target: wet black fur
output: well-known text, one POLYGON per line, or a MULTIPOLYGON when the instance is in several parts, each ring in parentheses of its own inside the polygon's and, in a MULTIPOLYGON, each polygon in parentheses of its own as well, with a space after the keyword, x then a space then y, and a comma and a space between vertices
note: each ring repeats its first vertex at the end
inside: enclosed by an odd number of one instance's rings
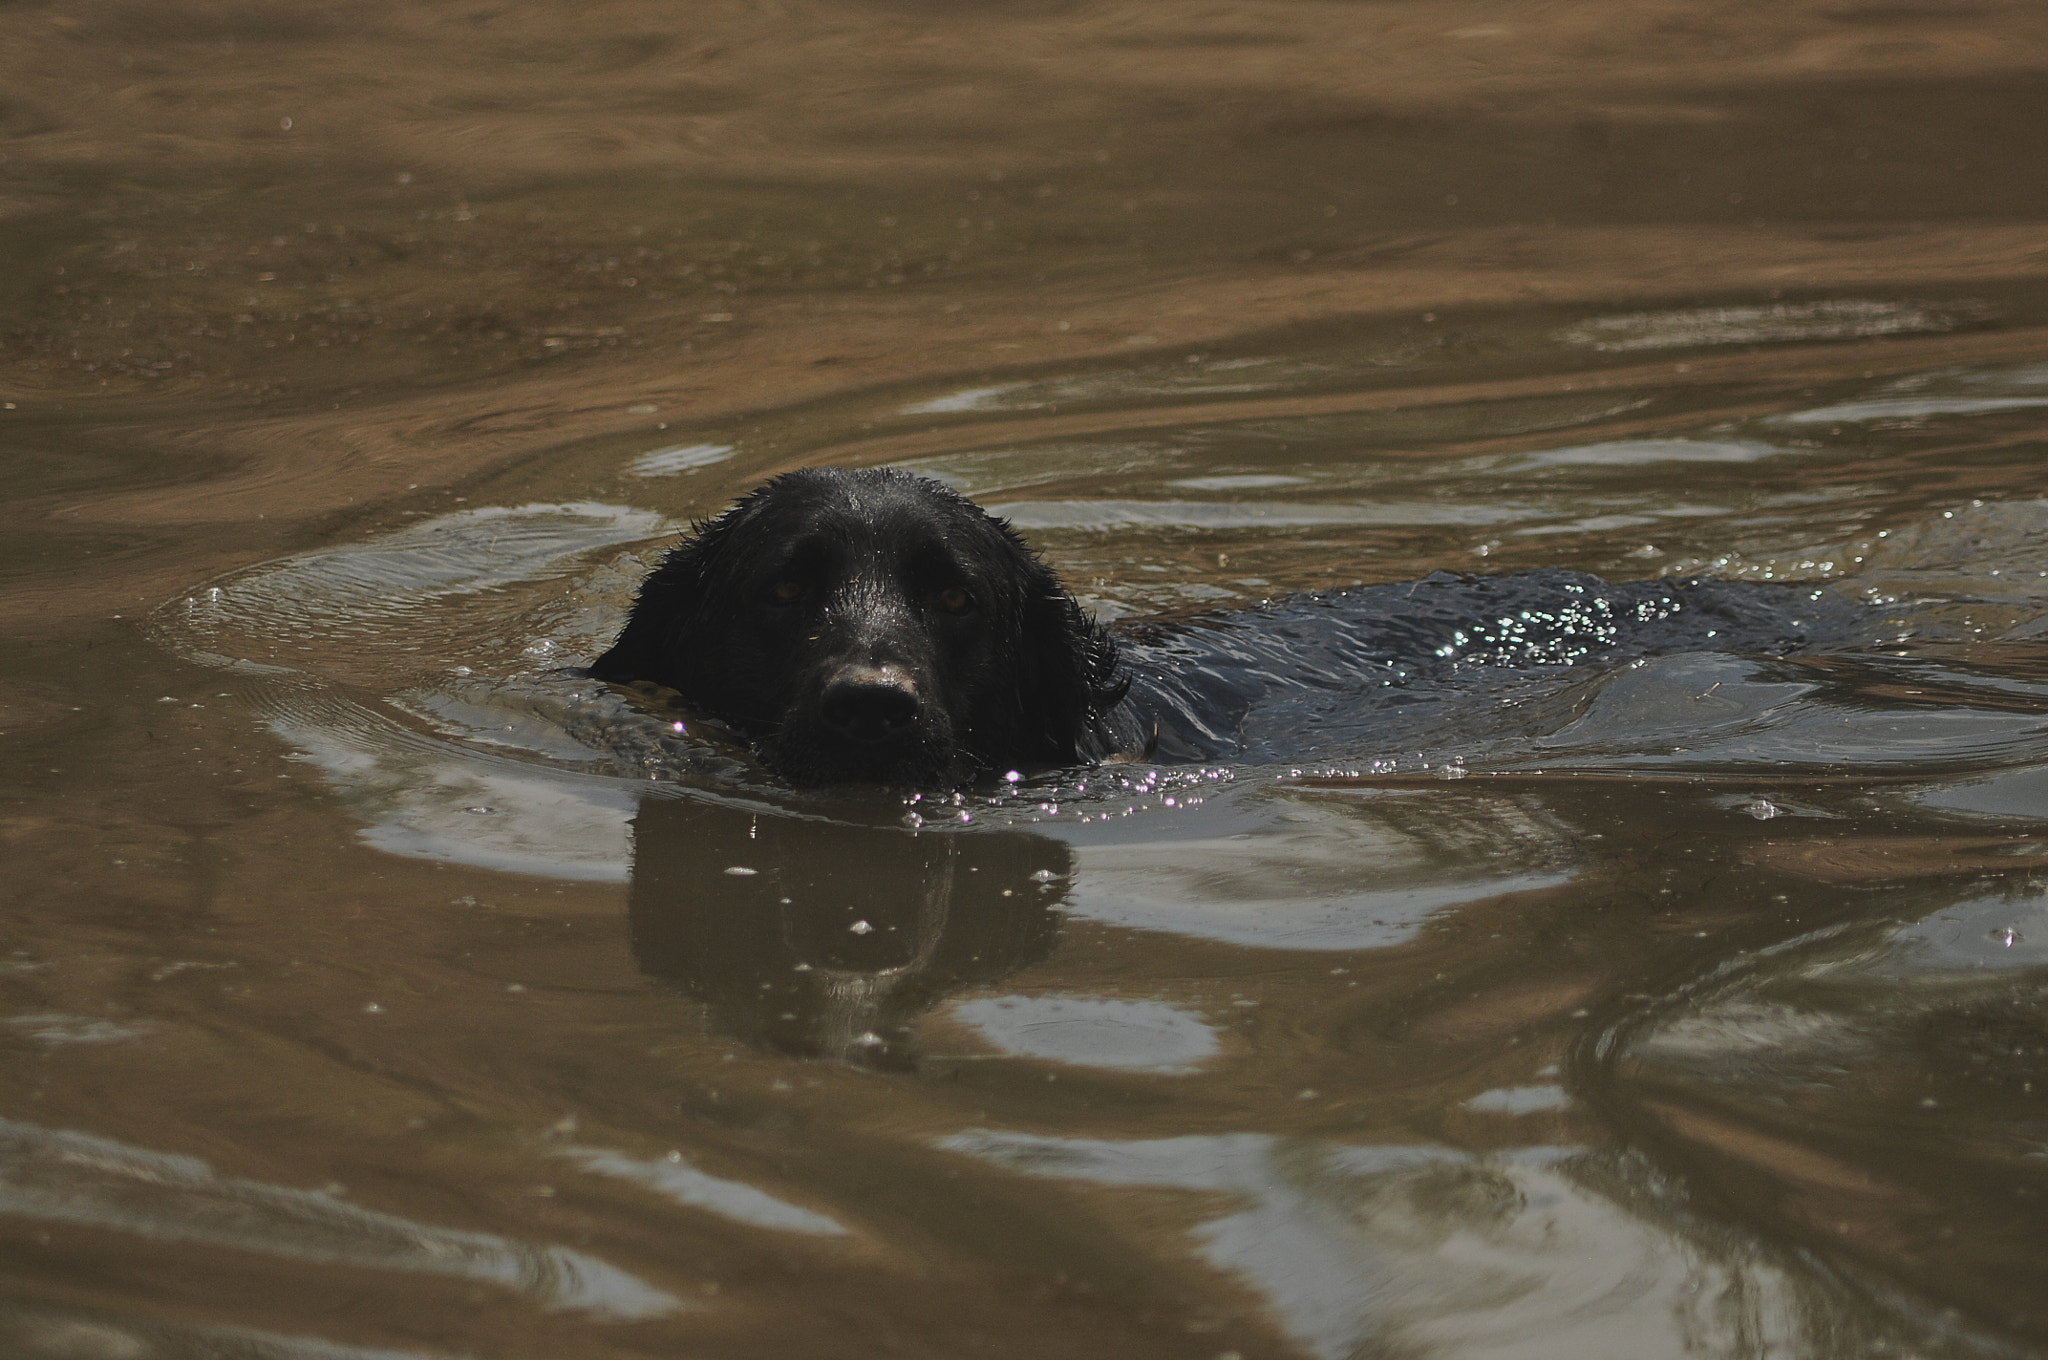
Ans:
POLYGON ((983 770, 1082 763, 1113 749, 1107 719, 1125 692, 1116 645, 1007 525, 936 482, 890 469, 849 470, 816 468, 779 475, 694 532, 645 580, 626 628, 590 669, 601 680, 657 682, 752 739, 766 764, 793 783, 956 784, 983 770), (830 719, 827 695, 846 693, 850 677, 895 706, 887 731, 830 719))

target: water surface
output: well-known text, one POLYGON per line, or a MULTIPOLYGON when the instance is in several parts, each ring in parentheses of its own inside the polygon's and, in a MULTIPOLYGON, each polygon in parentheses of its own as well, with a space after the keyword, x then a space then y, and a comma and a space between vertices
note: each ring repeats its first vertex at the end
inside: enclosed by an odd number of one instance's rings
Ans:
POLYGON ((1576 7, 1533 21, 1486 6, 1011 6, 963 16, 907 5, 558 15, 355 4, 292 17, 204 5, 1 14, 0 622, 6 940, 0 975, 0 1332, 22 1356, 1158 1355, 1162 1356, 2011 1355, 2047 1349, 2048 1035, 2048 311, 2039 177, 2044 38, 2032 9, 1576 7), (1014 521, 1096 612, 1147 639, 1314 591, 1526 568, 1767 583, 1874 621, 1852 641, 1783 657, 1708 645, 1605 664, 1506 666, 1390 708, 1302 704, 1236 748, 933 791, 788 791, 699 716, 581 679, 665 542, 768 474, 810 462, 901 465, 957 487, 1014 521))

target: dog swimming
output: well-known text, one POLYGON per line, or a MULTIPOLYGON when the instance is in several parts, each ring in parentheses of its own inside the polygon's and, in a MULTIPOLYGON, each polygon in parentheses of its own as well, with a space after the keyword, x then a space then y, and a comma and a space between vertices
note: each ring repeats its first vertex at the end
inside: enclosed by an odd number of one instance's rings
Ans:
POLYGON ((778 475, 684 538, 643 582, 625 627, 589 671, 603 681, 662 685, 749 741, 765 766, 790 784, 953 787, 993 773, 1133 759, 1192 760, 1278 756, 1312 744, 1312 727, 1334 715, 1390 714, 1432 692, 1702 650, 1768 656, 1856 646, 1871 639, 1875 611, 1835 592, 1803 586, 1670 578, 1618 583, 1552 568, 1487 577, 1440 572, 1416 581, 1294 595, 1261 606, 1182 618, 1097 623, 1007 523, 939 482, 896 469, 806 469, 778 475))

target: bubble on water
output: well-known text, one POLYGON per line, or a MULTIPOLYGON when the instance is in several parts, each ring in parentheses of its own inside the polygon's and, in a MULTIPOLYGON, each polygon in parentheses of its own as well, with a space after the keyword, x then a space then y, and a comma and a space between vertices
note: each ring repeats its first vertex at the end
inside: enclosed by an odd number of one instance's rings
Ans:
POLYGON ((1990 939, 2001 947, 2010 948, 2023 942, 2025 937, 2017 928, 2009 925, 1995 929, 1990 932, 1990 939))
POLYGON ((852 933, 862 936, 872 932, 874 928, 869 922, 864 919, 855 922, 847 928, 852 933))
POLYGON ((1764 798, 1760 797, 1743 806, 1742 810, 1758 821, 1767 821, 1780 815, 1782 810, 1764 798))
POLYGON ((735 876, 753 876, 758 874, 759 870, 749 867, 736 865, 727 867, 723 872, 728 875, 735 876))

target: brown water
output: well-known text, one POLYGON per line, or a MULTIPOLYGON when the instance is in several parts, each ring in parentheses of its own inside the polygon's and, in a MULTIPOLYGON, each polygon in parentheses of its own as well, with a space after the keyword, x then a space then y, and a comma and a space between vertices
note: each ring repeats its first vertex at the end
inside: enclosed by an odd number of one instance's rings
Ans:
POLYGON ((2033 5, 1331 3, 660 6, 168 5, 0 7, 0 884, 0 1338, 22 1357, 859 1356, 1966 1356, 2048 1352, 2048 650, 2048 15, 2033 5), (1003 510, 1108 617, 1252 604, 1297 589, 1532 566, 1807 580, 1881 603, 1895 645, 1783 663, 1705 653, 1562 677, 1514 711, 1454 706, 1419 733, 1303 737, 1303 764, 1127 767, 933 796, 788 794, 746 763, 558 673, 607 637, 662 537, 774 471, 814 461, 916 466, 1003 510))

